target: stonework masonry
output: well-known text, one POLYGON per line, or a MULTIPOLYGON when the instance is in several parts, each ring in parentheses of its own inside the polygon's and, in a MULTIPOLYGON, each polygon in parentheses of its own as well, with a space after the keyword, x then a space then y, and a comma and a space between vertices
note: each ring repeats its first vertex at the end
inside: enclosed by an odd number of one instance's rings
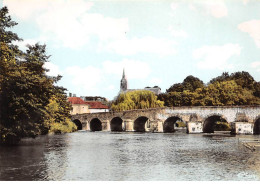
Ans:
POLYGON ((185 122, 187 127, 187 133, 210 133, 214 132, 213 128, 216 121, 225 121, 230 124, 232 129, 231 133, 238 134, 252 134, 260 131, 260 106, 214 106, 210 107, 181 107, 165 108, 143 109, 133 110, 118 112, 107 112, 91 114, 72 115, 72 120, 79 120, 82 124, 82 130, 98 131, 96 129, 90 127, 96 127, 98 123, 102 127, 102 131, 119 131, 117 130, 128 131, 153 132, 160 132, 173 131, 173 126, 177 121, 177 120, 185 122))

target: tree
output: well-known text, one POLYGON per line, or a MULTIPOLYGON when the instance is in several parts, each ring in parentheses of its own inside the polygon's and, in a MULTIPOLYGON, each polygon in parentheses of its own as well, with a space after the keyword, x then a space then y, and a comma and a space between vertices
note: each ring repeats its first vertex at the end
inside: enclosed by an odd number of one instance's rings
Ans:
POLYGON ((167 93, 172 92, 183 92, 184 88, 183 84, 181 83, 176 83, 178 84, 173 84, 170 88, 166 90, 167 93))
POLYGON ((45 73, 46 72, 43 66, 44 63, 48 57, 45 54, 45 46, 41 46, 37 44, 34 46, 30 46, 26 53, 24 55, 24 60, 19 60, 15 59, 15 69, 11 72, 6 81, 2 83, 2 89, 1 94, 2 98, 1 109, 1 120, 4 127, 1 131, 2 137, 2 142, 10 142, 10 143, 19 141, 22 137, 34 137, 37 135, 41 134, 41 132, 44 128, 44 121, 46 112, 46 108, 53 93, 53 87, 54 79, 47 77, 45 73))
POLYGON ((191 75, 188 76, 184 79, 182 83, 173 84, 170 88, 166 90, 168 93, 171 92, 184 92, 185 90, 189 90, 190 92, 194 92, 197 88, 201 88, 205 86, 204 85, 203 81, 202 81, 198 78, 191 75))
POLYGON ((260 97, 260 82, 256 82, 254 85, 254 93, 253 91, 254 96, 258 97, 259 99, 260 97))
MULTIPOLYGON (((258 83, 254 83, 254 87, 253 90, 248 89, 248 86, 243 85, 239 84, 234 80, 222 80, 217 80, 209 85, 204 87, 198 88, 193 92, 189 90, 185 90, 182 92, 171 92, 159 95, 158 99, 164 101, 166 106, 214 106, 235 105, 260 105, 260 98, 256 96, 258 94, 257 91, 259 88, 258 83)), ((240 82, 245 80, 240 80, 241 76, 234 79, 239 79, 240 82)), ((247 76, 247 81, 250 81, 247 76)), ((242 84, 246 84, 243 81, 242 84)))
POLYGON ((125 93, 121 93, 118 97, 112 104, 111 109, 114 111, 120 111, 136 109, 143 109, 152 108, 163 107, 163 102, 158 100, 157 101, 157 97, 153 92, 145 90, 139 90, 137 91, 132 91, 125 93))
MULTIPOLYGON (((1 61, 0 66, 0 143, 9 144, 17 143, 22 137, 35 137, 40 134, 48 132, 54 125, 62 127, 65 125, 70 129, 74 131, 72 122, 69 120, 70 116, 69 112, 72 106, 67 101, 65 93, 64 94, 65 89, 55 86, 55 84, 62 76, 50 77, 46 75, 47 70, 43 66, 45 62, 48 62, 49 57, 46 53, 46 46, 44 45, 36 44, 28 47, 27 51, 25 53, 19 50, 17 46, 13 45, 12 41, 21 40, 18 36, 10 31, 6 31, 6 28, 9 28, 17 24, 11 20, 6 7, 5 7, 0 10, 0 19, 1 45, 0 57, 1 61)), ((61 129, 62 132, 65 129, 61 129)))
POLYGON ((256 82, 254 79, 248 72, 243 71, 241 72, 235 72, 230 75, 226 72, 222 73, 222 75, 212 79, 210 82, 210 84, 212 84, 216 82, 221 82, 234 80, 237 84, 243 88, 248 88, 246 89, 253 90, 254 88, 254 86, 256 82))
MULTIPOLYGON (((8 29, 18 24, 16 22, 12 21, 10 16, 8 15, 8 11, 7 7, 4 7, 0 9, 0 48, 1 46, 0 55, 1 59, 0 68, 0 104, 2 104, 2 99, 3 97, 1 93, 4 84, 8 79, 8 77, 14 69, 15 67, 15 57, 19 57, 21 54, 17 46, 13 45, 12 42, 15 41, 19 41, 23 39, 19 38, 17 34, 7 30, 8 29)), ((1 109, 0 107, 0 121, 1 119, 1 109)))
POLYGON ((197 89, 199 88, 203 88, 204 86, 203 80, 202 82, 199 78, 198 78, 191 75, 190 75, 186 77, 183 82, 184 90, 188 90, 192 92, 193 92, 197 89))
POLYGON ((77 131, 77 126, 71 121, 70 114, 70 110, 72 110, 72 109, 71 105, 67 102, 67 99, 64 93, 62 88, 58 88, 54 89, 57 90, 54 94, 49 101, 49 103, 46 108, 47 114, 46 112, 45 120, 44 125, 45 123, 45 133, 51 132, 58 133, 77 131))
POLYGON ((252 91, 249 90, 245 88, 243 88, 239 85, 233 80, 229 81, 217 82, 211 84, 201 91, 196 91, 196 93, 198 93, 202 96, 204 96, 204 98, 196 100, 200 100, 204 105, 211 106, 235 105, 255 105, 260 104, 260 99, 254 96, 252 91))
POLYGON ((230 77, 229 73, 227 72, 223 72, 222 75, 219 76, 210 80, 209 84, 212 84, 216 82, 221 82, 231 80, 230 77))

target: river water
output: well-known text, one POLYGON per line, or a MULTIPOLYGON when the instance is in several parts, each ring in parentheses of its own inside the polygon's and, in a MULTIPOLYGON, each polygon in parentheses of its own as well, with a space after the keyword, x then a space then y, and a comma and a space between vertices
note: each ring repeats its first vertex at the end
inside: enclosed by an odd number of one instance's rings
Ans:
POLYGON ((26 139, 22 141, 20 145, 11 147, 0 147, 0 180, 98 180, 118 180, 122 181, 131 180, 137 181, 142 180, 231 180, 260 180, 260 150, 252 151, 248 149, 241 144, 241 140, 248 139, 259 139, 259 136, 251 135, 239 135, 235 136, 211 134, 188 134, 180 132, 172 133, 126 133, 96 132, 78 131, 80 132, 58 135, 53 135, 41 136, 35 139, 26 139))

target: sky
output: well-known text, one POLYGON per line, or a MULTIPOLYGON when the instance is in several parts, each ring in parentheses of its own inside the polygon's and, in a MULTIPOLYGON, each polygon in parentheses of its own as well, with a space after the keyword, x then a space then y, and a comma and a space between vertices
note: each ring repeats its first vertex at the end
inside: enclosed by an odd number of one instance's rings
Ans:
POLYGON ((182 82, 189 74, 199 78, 205 83, 225 72, 248 71, 256 81, 260 81, 260 0, 145 0, 18 0, 0 0, 2 6, 7 6, 12 19, 19 24, 12 29, 24 40, 16 44, 23 50, 27 49, 25 45, 38 43, 47 45, 47 54, 51 56, 45 67, 49 69, 48 75, 53 76, 59 74, 64 77, 57 84, 64 87, 70 92, 79 96, 102 96, 112 100, 118 93, 120 89, 120 82, 124 67, 129 89, 141 89, 148 86, 160 86, 163 92, 173 84, 182 82))

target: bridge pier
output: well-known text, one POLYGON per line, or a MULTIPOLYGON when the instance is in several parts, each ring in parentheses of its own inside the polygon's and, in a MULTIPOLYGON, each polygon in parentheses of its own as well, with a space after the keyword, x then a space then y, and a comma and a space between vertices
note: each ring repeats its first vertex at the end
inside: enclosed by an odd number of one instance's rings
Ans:
POLYGON ((102 125, 102 131, 111 131, 110 124, 109 120, 103 120, 105 121, 101 121, 102 125))
POLYGON ((90 124, 86 121, 87 122, 82 122, 82 130, 90 130, 89 125, 90 124))
POLYGON ((202 133, 203 132, 202 127, 202 122, 187 122, 187 133, 191 134, 194 133, 202 133))
MULTIPOLYGON (((157 120, 153 121, 150 120, 149 123, 150 125, 151 126, 146 128, 146 132, 155 132, 160 133, 158 132, 163 132, 163 122, 157 120)), ((147 124, 148 126, 148 123, 147 124)))
POLYGON ((148 120, 145 124, 145 132, 157 132, 158 128, 158 122, 156 121, 148 120))
POLYGON ((134 131, 134 121, 130 119, 125 119, 124 118, 123 123, 125 127, 125 131, 131 131, 129 132, 134 131))
POLYGON ((156 132, 157 132, 160 133, 158 132, 163 133, 163 122, 161 121, 157 121, 157 128, 156 132))
POLYGON ((253 131, 253 124, 248 122, 232 122, 231 125, 231 134, 251 134, 255 133, 253 131))
POLYGON ((124 121, 122 121, 122 131, 126 131, 126 122, 124 121))

